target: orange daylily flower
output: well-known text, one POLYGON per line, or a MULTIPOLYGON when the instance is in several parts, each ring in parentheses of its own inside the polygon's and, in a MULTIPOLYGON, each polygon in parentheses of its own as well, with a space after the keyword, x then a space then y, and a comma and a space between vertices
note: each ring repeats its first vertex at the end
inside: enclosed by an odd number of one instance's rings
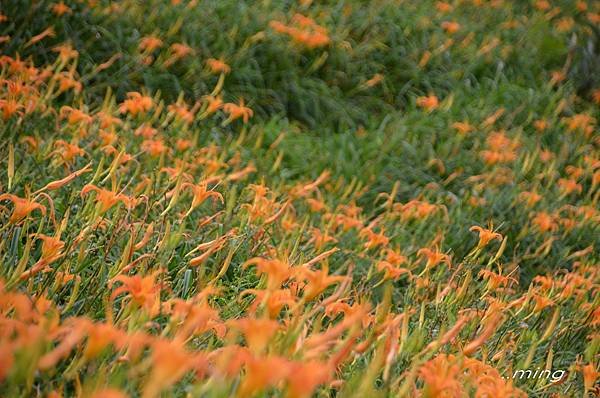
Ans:
POLYGON ((213 201, 217 199, 222 203, 224 202, 223 196, 219 192, 212 190, 207 190, 207 181, 203 181, 197 184, 187 183, 182 183, 182 188, 188 188, 192 191, 193 195, 192 204, 191 202, 190 208, 186 214, 186 216, 190 214, 193 210, 199 206, 206 200, 209 198, 214 198, 213 201))
POLYGON ((146 36, 141 39, 141 40, 138 47, 141 51, 150 53, 159 48, 163 45, 163 41, 159 38, 155 36, 146 36))
POLYGON ((543 310, 544 308, 555 305, 554 301, 545 296, 540 295, 536 293, 533 297, 534 301, 535 301, 534 312, 539 312, 543 310))
POLYGON ((512 385, 512 381, 506 379, 494 368, 476 359, 445 354, 441 354, 419 367, 419 376, 424 382, 423 395, 427 397, 442 397, 467 396, 471 393, 478 397, 499 397, 524 398, 528 395, 512 385))
POLYGON ((230 115, 226 121, 230 122, 239 118, 242 118, 243 122, 246 124, 253 115, 253 110, 250 108, 245 106, 243 98, 242 100, 241 98, 239 104, 227 103, 223 105, 223 110, 230 115))
POLYGON ((206 101, 206 108, 203 115, 207 116, 214 113, 218 110, 222 108, 224 104, 220 95, 215 97, 208 95, 203 97, 204 101, 206 101))
POLYGON ((583 376, 584 382, 584 392, 586 393, 592 389, 596 383, 596 381, 600 377, 600 373, 597 368, 593 363, 589 363, 581 368, 583 376))
POLYGON ((567 77, 565 72, 561 70, 556 70, 551 72, 551 73, 550 85, 555 85, 564 81, 567 77))
POLYGON ((451 267, 451 260, 450 256, 441 252, 437 249, 424 248, 418 249, 417 256, 422 257, 426 259, 426 263, 425 268, 423 272, 425 272, 433 267, 434 267, 441 263, 445 263, 449 267, 451 267))
POLYGON ((533 125, 535 129, 539 132, 542 132, 548 128, 548 122, 545 120, 541 119, 533 122, 533 125))
POLYGON ((128 276, 124 275, 119 275, 114 278, 114 282, 121 282, 122 284, 113 291, 110 297, 113 300, 122 293, 127 293, 135 303, 149 312, 152 317, 158 313, 160 304, 160 295, 161 287, 155 281, 157 273, 154 274, 143 277, 139 275, 128 276))
POLYGON ((153 157, 158 157, 166 153, 170 153, 170 148, 166 146, 162 139, 155 140, 144 140, 139 148, 153 157))
POLYGON ((324 170, 319 176, 316 180, 310 183, 306 184, 300 184, 292 188, 289 195, 293 198, 304 197, 308 196, 318 189, 319 185, 323 184, 328 179, 331 174, 328 170, 324 170))
POLYGON ((358 217, 362 212, 362 207, 357 206, 354 202, 349 203, 351 204, 345 205, 340 205, 339 208, 342 213, 350 217, 358 217))
POLYGON ((149 139, 158 134, 158 130, 154 128, 147 124, 143 124, 135 130, 134 133, 135 136, 141 136, 146 139, 149 139))
POLYGON ((284 231, 288 233, 291 233, 298 230, 299 225, 297 219, 294 214, 290 213, 287 213, 281 220, 281 225, 284 231))
POLYGON ((538 10, 542 11, 546 11, 550 9, 551 8, 551 4, 546 0, 537 0, 534 4, 534 5, 538 10))
POLYGON ((311 18, 298 13, 295 13, 292 18, 292 22, 293 22, 302 27, 311 27, 318 26, 315 21, 311 18))
POLYGON ((252 354, 248 348, 236 344, 232 344, 218 349, 209 354, 209 359, 214 359, 213 361, 215 365, 215 373, 220 376, 224 376, 232 378, 238 375, 242 367, 249 361, 252 354))
POLYGON ((593 91, 591 95, 594 102, 598 105, 600 105, 600 89, 597 89, 593 91))
POLYGON ((423 108, 428 111, 431 111, 435 109, 439 106, 439 102, 438 98, 434 95, 432 95, 428 96, 418 97, 416 101, 417 106, 423 108))
POLYGON ((176 58, 182 58, 188 55, 190 55, 194 53, 194 49, 187 45, 183 43, 175 43, 170 46, 170 48, 173 54, 176 58))
POLYGON ((21 115, 24 113, 20 111, 25 107, 15 99, 0 99, 0 109, 2 112, 2 117, 4 121, 6 121, 16 114, 21 115))
POLYGON ((331 40, 325 28, 317 24, 313 19, 300 14, 295 14, 292 19, 292 24, 288 26, 279 21, 270 21, 269 26, 278 33, 290 36, 294 42, 301 44, 310 49, 326 46, 331 42, 331 40))
POLYGON ((266 274, 268 282, 267 287, 268 290, 275 290, 280 288, 281 284, 291 276, 291 270, 290 266, 287 262, 275 259, 268 259, 257 257, 247 261, 243 266, 244 268, 252 265, 256 265, 256 272, 259 274, 266 274))
POLYGON ((349 316, 359 309, 356 305, 352 306, 347 303, 342 299, 341 299, 327 305, 325 309, 325 314, 330 318, 334 319, 337 315, 342 314, 345 316, 349 316))
POLYGON ((441 27, 448 33, 452 34, 457 32, 460 28, 461 27, 459 23, 452 21, 445 21, 441 23, 441 27))
POLYGON ((107 112, 103 111, 100 111, 94 116, 98 119, 100 123, 100 128, 102 129, 106 129, 110 128, 114 126, 119 126, 123 123, 121 119, 107 112))
MULTIPOLYGON (((177 167, 162 167, 160 171, 161 173, 165 173, 169 176, 170 180, 175 181, 180 177, 184 181, 189 181, 193 180, 193 176, 183 170, 187 169, 187 165, 179 163, 177 167)), ((174 195, 176 190, 175 189, 167 193, 168 198, 174 195)))
POLYGON ((253 396, 269 387, 275 386, 283 380, 289 373, 289 366, 288 362, 285 358, 274 356, 259 357, 249 356, 245 366, 246 373, 241 382, 237 395, 239 397, 248 397, 253 396))
POLYGON ((177 140, 175 146, 177 150, 182 152, 185 151, 193 146, 193 141, 191 140, 180 138, 178 139, 177 140))
POLYGON ((63 162, 67 165, 71 165, 77 157, 82 156, 87 153, 75 143, 69 143, 63 140, 58 140, 54 142, 54 146, 61 149, 57 149, 52 152, 58 154, 63 162))
POLYGON ((348 280, 348 277, 342 276, 336 276, 328 275, 328 271, 327 267, 321 270, 312 271, 305 267, 301 267, 297 272, 300 278, 305 281, 304 292, 303 298, 308 301, 312 300, 330 286, 336 283, 348 280))
POLYGON ((65 243, 58 237, 54 237, 41 234, 34 234, 35 237, 42 240, 41 257, 31 268, 23 272, 20 276, 20 280, 26 280, 37 274, 48 267, 52 263, 64 256, 63 250, 65 243))
POLYGON ((498 311, 493 311, 488 318, 483 320, 480 334, 472 341, 464 347, 462 351, 464 355, 469 356, 473 355, 495 332, 502 322, 503 321, 503 317, 502 313, 498 311))
POLYGON ((586 1, 580 0, 576 2, 576 6, 577 10, 582 12, 587 10, 588 8, 586 1))
POLYGON ((170 312, 172 319, 180 323, 176 338, 183 340, 187 340, 190 336, 197 336, 209 331, 214 331, 218 338, 225 338, 226 328, 221 321, 217 310, 213 309, 207 302, 205 297, 219 293, 214 289, 209 287, 190 300, 185 301, 181 299, 173 299, 168 303, 171 307, 170 312))
POLYGON ((337 239, 332 236, 327 232, 323 232, 318 228, 311 228, 311 238, 309 242, 314 244, 316 250, 320 250, 328 243, 336 243, 337 239))
POLYGON ((56 15, 60 17, 61 16, 68 13, 72 13, 72 10, 62 1, 58 3, 53 4, 52 8, 52 12, 56 15))
POLYGON ((287 396, 289 398, 307 398, 311 396, 319 385, 326 383, 331 380, 334 369, 329 363, 325 363, 312 360, 314 361, 299 361, 291 363, 289 374, 287 378, 287 389, 288 387, 287 396))
POLYGON ((452 127, 457 130, 460 134, 466 134, 473 131, 474 127, 470 124, 467 122, 456 122, 452 124, 452 127))
POLYGON ((77 81, 71 73, 66 72, 62 72, 54 76, 58 80, 59 86, 59 92, 64 92, 68 90, 73 89, 73 91, 77 93, 81 92, 83 86, 82 86, 81 82, 77 81))
POLYGON ((576 180, 582 177, 585 173, 585 169, 580 167, 570 165, 565 168, 565 170, 569 176, 576 180))
POLYGON ((255 201, 266 196, 270 189, 263 184, 248 184, 248 188, 253 191, 254 191, 254 199, 255 201))
POLYGON ((56 364, 64 358, 67 357, 72 350, 85 336, 85 331, 86 331, 88 322, 73 322, 74 324, 69 327, 65 328, 66 335, 58 345, 51 351, 41 357, 37 365, 39 369, 44 370, 50 369, 56 366, 56 364))
POLYGON ((159 396, 161 391, 175 383, 202 360, 202 358, 191 354, 185 348, 181 342, 161 339, 152 344, 152 371, 144 387, 142 395, 143 398, 153 398, 159 396))
MULTIPOLYGON (((129 162, 135 158, 133 156, 125 152, 117 150, 114 146, 109 144, 102 147, 102 150, 105 154, 114 156, 115 161, 120 165, 124 165, 129 162)), ((112 135, 111 133, 110 135, 104 136, 106 140, 109 140, 112 135)))
POLYGON ((309 206, 311 211, 314 212, 320 212, 326 210, 327 208, 326 204, 321 200, 316 199, 312 198, 307 198, 306 201, 309 206))
POLYGON ((508 276, 501 275, 489 270, 483 270, 479 271, 478 275, 482 277, 483 279, 488 281, 487 288, 491 290, 495 290, 499 287, 505 287, 509 285, 509 283, 518 283, 516 279, 512 277, 508 276))
POLYGON ((90 324, 87 330, 87 339, 85 348, 83 354, 86 359, 91 359, 97 356, 110 344, 122 338, 120 331, 116 329, 113 325, 105 323, 98 323, 96 324, 90 324))
POLYGON ((250 314, 255 314, 261 305, 265 305, 269 318, 276 319, 284 306, 291 306, 296 302, 295 298, 290 289, 279 289, 271 291, 255 289, 247 289, 240 294, 240 297, 250 294, 254 295, 255 299, 248 310, 250 314))
POLYGON ((226 74, 230 73, 231 69, 229 65, 225 63, 223 59, 217 59, 211 58, 206 61, 206 62, 212 73, 216 73, 214 74, 221 73, 226 74))
POLYGON ((359 229, 363 227, 363 221, 355 216, 351 216, 343 214, 336 214, 334 215, 330 214, 326 214, 326 219, 332 218, 336 228, 342 225, 343 231, 347 231, 353 228, 359 229))
POLYGON ((93 118, 81 110, 66 106, 61 107, 59 115, 61 119, 67 118, 68 123, 73 125, 74 124, 82 123, 83 124, 88 125, 92 122, 93 118))
POLYGON ((104 151, 106 152, 106 149, 104 149, 109 147, 113 148, 113 150, 108 150, 112 152, 107 152, 108 153, 114 153, 114 150, 116 151, 116 147, 115 149, 113 145, 114 144, 118 141, 118 135, 113 131, 108 131, 100 129, 98 132, 99 137, 104 151))
POLYGON ((456 363, 450 361, 446 358, 446 354, 441 354, 433 359, 428 361, 419 368, 419 376, 424 382, 424 386, 425 396, 436 397, 459 397, 465 394, 462 381, 459 378, 462 372, 460 366, 456 363))
POLYGON ((386 255, 386 261, 395 266, 398 266, 407 262, 408 261, 407 257, 403 255, 398 251, 392 250, 393 249, 388 249, 385 251, 386 255))
POLYGON ((135 244, 134 249, 136 251, 141 250, 150 240, 154 232, 154 224, 152 221, 146 228, 146 229, 142 238, 139 242, 135 244))
POLYGON ((232 327, 242 332, 249 348, 255 353, 260 353, 266 348, 270 340, 281 327, 277 321, 265 318, 266 319, 248 318, 243 318, 241 319, 232 320, 227 323, 232 327))
POLYGON ((558 228, 555 217, 547 212, 537 212, 533 218, 532 222, 542 233, 549 232, 555 232, 558 228))
POLYGON ((119 107, 120 113, 129 113, 133 116, 137 116, 139 114, 148 112, 154 105, 153 101, 151 97, 145 96, 137 92, 128 92, 127 95, 127 99, 123 101, 119 107))
POLYGON ((555 281, 551 278, 547 276, 539 275, 532 279, 532 282, 541 284, 540 285, 540 289, 543 290, 550 290, 554 285, 555 281))
POLYGON ((194 110, 190 111, 186 104, 180 104, 176 103, 174 104, 170 104, 167 108, 169 112, 173 112, 177 118, 187 124, 191 124, 194 120, 194 110))
POLYGON ((406 268, 399 267, 393 264, 388 261, 379 261, 377 264, 377 268, 379 272, 384 272, 384 280, 392 279, 390 280, 396 280, 405 274, 412 276, 412 274, 410 270, 406 268))
POLYGON ((91 396, 91 398, 129 398, 129 396, 124 392, 120 390, 112 388, 104 388, 106 389, 101 389, 94 392, 91 396))
POLYGON ((130 198, 123 194, 117 194, 116 192, 107 190, 96 186, 92 184, 86 184, 82 189, 80 194, 82 197, 91 191, 96 192, 96 201, 99 205, 99 209, 100 213, 104 213, 115 205, 119 202, 123 203, 129 208, 133 207, 137 204, 135 199, 130 198))
POLYGON ((441 1, 437 1, 435 4, 436 9, 441 12, 446 13, 450 12, 453 8, 454 7, 446 2, 441 1))
POLYGON ((468 230, 477 232, 479 235, 479 241, 477 247, 479 249, 485 247, 490 241, 495 240, 501 240, 503 239, 502 235, 493 231, 489 229, 485 229, 479 226, 473 226, 468 230))
POLYGON ((568 195, 574 192, 581 193, 583 189, 582 185, 576 182, 578 181, 571 179, 560 178, 557 182, 558 187, 559 187, 562 192, 568 195))
POLYGON ((360 231, 359 236, 364 237, 368 240, 364 245, 365 249, 369 250, 370 249, 375 248, 379 246, 386 246, 389 242, 389 238, 385 234, 383 229, 378 233, 374 232, 371 228, 364 228, 360 231))
POLYGON ((64 256, 62 251, 65 245, 64 241, 61 241, 59 237, 55 237, 49 236, 42 234, 35 234, 37 238, 42 240, 41 257, 42 260, 49 264, 64 256))
POLYGON ((67 43, 53 47, 52 51, 58 53, 58 58, 64 63, 65 63, 72 59, 76 59, 79 55, 79 52, 73 48, 71 44, 67 43))
POLYGON ((520 145, 519 141, 516 139, 509 139, 503 131, 497 131, 490 134, 486 140, 489 149, 481 151, 481 156, 488 165, 494 165, 498 163, 508 163, 517 159, 517 150, 520 145))
POLYGON ((12 194, 8 194, 0 194, 0 200, 8 200, 12 202, 14 206, 13 211, 8 221, 10 224, 15 224, 26 218, 27 216, 35 210, 40 210, 45 217, 46 211, 46 207, 30 199, 22 198, 12 194))
MULTIPOLYGON (((369 318, 369 304, 355 304, 347 315, 339 322, 319 333, 314 333, 304 340, 300 346, 306 350, 305 358, 310 358, 320 354, 325 350, 329 348, 338 341, 340 336, 350 328, 365 324, 365 320, 369 318)), ((331 358, 331 363, 338 366, 340 357, 335 358, 331 358)))
POLYGON ((594 130, 596 122, 595 118, 587 114, 580 113, 568 118, 564 118, 567 124, 567 129, 570 131, 582 131, 586 136, 590 136, 594 130))
POLYGON ((569 17, 564 17, 559 19, 555 22, 555 24, 556 30, 561 33, 570 31, 573 27, 575 25, 575 21, 573 18, 569 17))
POLYGON ((523 201, 525 202, 527 206, 532 207, 542 199, 542 196, 535 192, 531 192, 526 191, 519 193, 519 200, 523 201))

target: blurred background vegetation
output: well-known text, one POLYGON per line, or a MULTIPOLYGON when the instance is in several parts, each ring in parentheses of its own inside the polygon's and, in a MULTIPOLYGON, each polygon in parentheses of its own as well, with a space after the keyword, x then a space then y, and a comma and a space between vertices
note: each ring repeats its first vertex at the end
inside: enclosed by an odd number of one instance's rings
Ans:
MULTIPOLYGON (((86 101, 101 101, 109 86, 119 98, 143 84, 151 92, 159 91, 165 100, 174 101, 182 91, 187 98, 194 99, 211 91, 218 79, 206 67, 206 58, 224 59, 232 68, 225 82, 225 92, 247 100, 260 117, 282 116, 312 129, 324 128, 339 131, 379 121, 388 113, 407 109, 412 97, 434 92, 438 97, 478 95, 495 90, 516 92, 519 88, 542 90, 549 80, 549 71, 567 69, 576 88, 585 97, 598 82, 598 31, 580 11, 571 16, 574 26, 567 34, 555 29, 556 21, 541 12, 526 17, 531 2, 499 2, 496 8, 465 1, 446 13, 436 1, 417 1, 377 0, 364 4, 352 1, 301 2, 276 0, 250 1, 202 1, 192 8, 185 2, 175 6, 161 0, 115 2, 103 0, 104 6, 91 9, 83 4, 71 6, 73 13, 61 19, 48 11, 52 1, 14 0, 2 6, 11 19, 2 30, 12 38, 2 50, 8 54, 18 53, 41 64, 57 57, 52 45, 69 41, 80 54, 78 71, 86 87, 86 101), (290 15, 309 12, 328 32, 331 42, 326 46, 311 49, 295 44, 269 27, 271 21, 289 22, 290 15), (138 46, 141 38, 159 33, 164 45, 150 54, 155 59, 151 65, 145 65, 138 46), (194 54, 172 65, 164 66, 169 46, 174 43, 184 43, 195 50, 194 54), (55 35, 30 46, 26 43, 49 26, 53 26, 55 35), (92 73, 98 65, 110 60, 117 53, 118 57, 110 67, 98 73, 92 73), (455 33, 450 23, 459 24, 455 33)), ((553 5, 567 11, 574 9, 572 1, 554 1, 553 5)))

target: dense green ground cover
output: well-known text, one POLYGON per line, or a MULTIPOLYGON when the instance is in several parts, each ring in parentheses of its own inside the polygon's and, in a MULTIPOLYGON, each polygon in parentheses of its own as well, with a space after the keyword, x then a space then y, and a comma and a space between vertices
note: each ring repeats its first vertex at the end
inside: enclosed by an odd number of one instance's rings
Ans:
POLYGON ((0 351, 10 358, 0 369, 0 392, 7 396, 90 395, 109 386, 132 396, 162 394, 202 396, 256 395, 321 396, 521 396, 513 385, 531 396, 581 396, 594 388, 599 360, 599 255, 600 139, 597 128, 599 92, 598 6, 595 2, 423 1, 273 1, 126 1, 67 2, 68 12, 49 1, 9 1, 0 8, 2 107, 0 158, 6 171, 0 182, 1 315, 10 332, 0 333, 0 351), (116 332, 112 347, 89 353, 98 327, 150 335, 142 358, 131 355, 131 342, 116 332), (176 299, 216 311, 202 331, 190 333, 172 308, 176 299), (257 318, 280 324, 268 345, 255 347, 235 320, 257 318), (546 379, 503 381, 516 369, 568 369, 565 378, 555 384, 546 379), (243 366, 230 374, 219 366, 220 349, 245 347, 243 366), (244 101, 254 114, 245 122, 223 107, 212 113, 207 106, 220 95, 225 103, 244 101), (326 32, 325 43, 312 46, 272 22, 326 32), (15 311, 24 296, 37 304, 42 296, 52 302, 47 311, 15 311), (147 95, 151 105, 138 113, 126 105, 129 91, 147 95), (16 218, 17 197, 45 206, 16 218), (291 295, 273 315, 266 310, 275 291, 291 295), (255 364, 288 370, 263 381, 255 364), (166 344, 175 364, 160 370, 160 344, 166 344), (335 304, 352 306, 361 319, 336 315, 335 304), (313 380, 297 368, 316 361, 313 380), (185 44, 191 51, 177 59, 173 44, 185 44), (254 265, 253 258, 280 260, 280 265, 254 265), (213 196, 193 199, 194 185, 213 196), (293 383, 309 384, 316 379, 314 388, 298 392, 293 383), (228 69, 216 70, 209 60, 222 60, 228 69), (327 284, 310 272, 334 275, 327 284), (278 284, 272 267, 286 268, 278 284), (62 90, 62 79, 82 84, 62 90), (15 113, 7 112, 11 99, 20 105, 15 113), (481 379, 474 369, 492 367, 481 379), (333 343, 319 343, 328 330, 333 343), (485 242, 485 232, 500 234, 485 242))

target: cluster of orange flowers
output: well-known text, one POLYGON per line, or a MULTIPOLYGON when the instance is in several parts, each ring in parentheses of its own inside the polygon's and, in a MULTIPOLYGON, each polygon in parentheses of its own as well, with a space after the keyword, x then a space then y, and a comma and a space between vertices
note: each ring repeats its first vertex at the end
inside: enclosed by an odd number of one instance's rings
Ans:
POLYGON ((451 355, 441 354, 426 362, 419 370, 419 376, 425 383, 424 396, 433 397, 453 397, 468 396, 472 388, 474 396, 483 397, 507 397, 516 398, 527 397, 527 395, 509 383, 492 367, 475 359, 469 358, 462 358, 451 355))
POLYGON ((322 47, 329 45, 331 41, 326 28, 317 24, 312 18, 300 14, 296 14, 291 18, 291 23, 287 25, 279 21, 271 21, 269 24, 272 29, 278 33, 287 35, 295 42, 311 49, 322 47))

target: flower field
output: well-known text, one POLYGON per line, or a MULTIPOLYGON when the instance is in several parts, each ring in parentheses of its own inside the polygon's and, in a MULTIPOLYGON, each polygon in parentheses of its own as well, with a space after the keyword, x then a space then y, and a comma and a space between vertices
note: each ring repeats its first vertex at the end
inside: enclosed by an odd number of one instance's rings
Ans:
POLYGON ((1 0, 0 6, 0 397, 280 397, 297 398, 320 397, 596 397, 600 389, 600 2, 576 0, 321 0, 1 0))

